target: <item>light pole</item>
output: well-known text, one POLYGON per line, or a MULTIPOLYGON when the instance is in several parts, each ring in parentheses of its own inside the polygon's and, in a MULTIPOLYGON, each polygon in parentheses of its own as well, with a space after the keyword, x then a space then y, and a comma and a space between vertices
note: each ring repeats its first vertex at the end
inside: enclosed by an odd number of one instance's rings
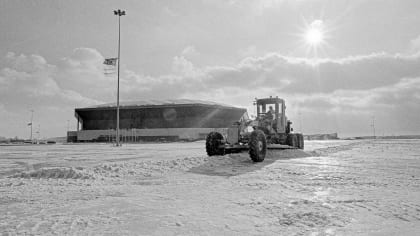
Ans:
POLYGON ((117 89, 117 114, 116 133, 116 146, 120 146, 120 142, 119 125, 119 93, 120 67, 120 20, 121 16, 125 15, 125 11, 118 9, 119 10, 114 10, 114 15, 117 15, 118 17, 118 69, 117 76, 118 80, 117 89))

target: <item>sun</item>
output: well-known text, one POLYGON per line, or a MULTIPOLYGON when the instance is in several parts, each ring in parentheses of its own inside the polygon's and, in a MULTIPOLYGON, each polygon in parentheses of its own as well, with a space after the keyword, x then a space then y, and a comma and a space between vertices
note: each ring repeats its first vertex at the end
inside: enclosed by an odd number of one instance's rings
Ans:
POLYGON ((324 32, 324 25, 322 20, 315 20, 312 22, 306 27, 304 35, 304 39, 305 43, 311 47, 317 47, 324 42, 324 37, 325 39, 324 32))
POLYGON ((298 37, 297 43, 298 47, 297 47, 296 51, 300 50, 304 51, 307 58, 318 58, 326 55, 326 49, 331 49, 331 46, 328 41, 331 39, 331 32, 335 29, 331 23, 326 24, 326 22, 322 19, 316 19, 311 21, 307 21, 304 17, 303 19, 303 24, 301 28, 300 26, 299 33, 295 35, 298 37))
POLYGON ((291 54, 295 54, 310 59, 319 59, 327 57, 329 52, 335 49, 331 43, 331 41, 338 28, 337 28, 336 24, 335 19, 327 19, 321 18, 310 20, 309 21, 304 17, 302 15, 302 24, 296 27, 296 33, 292 34, 295 39, 295 45, 296 45, 290 53, 291 54))
POLYGON ((315 46, 315 47, 322 43, 324 39, 324 37, 323 33, 320 29, 316 28, 310 28, 306 31, 305 36, 305 42, 311 46, 315 46))

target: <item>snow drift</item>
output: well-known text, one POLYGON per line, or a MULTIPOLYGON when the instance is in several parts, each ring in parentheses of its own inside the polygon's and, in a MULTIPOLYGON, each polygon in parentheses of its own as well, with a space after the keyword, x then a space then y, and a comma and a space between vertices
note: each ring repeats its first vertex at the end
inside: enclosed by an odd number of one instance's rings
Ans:
POLYGON ((94 179, 94 176, 82 170, 82 168, 74 169, 76 168, 64 168, 60 167, 62 168, 43 168, 32 171, 27 172, 23 172, 12 175, 10 178, 22 178, 53 179, 94 179))

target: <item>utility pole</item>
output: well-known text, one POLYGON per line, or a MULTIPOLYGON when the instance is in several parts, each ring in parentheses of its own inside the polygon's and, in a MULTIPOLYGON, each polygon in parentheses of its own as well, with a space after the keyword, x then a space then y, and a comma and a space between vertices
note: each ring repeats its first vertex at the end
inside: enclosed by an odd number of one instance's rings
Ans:
POLYGON ((120 143, 119 124, 119 90, 120 72, 120 29, 120 20, 121 16, 125 15, 125 11, 118 9, 119 10, 114 10, 114 15, 117 15, 118 17, 118 64, 117 81, 118 79, 117 88, 117 110, 116 137, 116 146, 121 146, 120 143))
POLYGON ((30 140, 32 144, 33 127, 32 129, 33 125, 33 116, 34 110, 30 110, 31 112, 31 119, 29 125, 31 126, 30 135, 30 140))
POLYGON ((372 116, 372 124, 371 124, 373 131, 373 138, 376 139, 375 126, 375 116, 372 116))
POLYGON ((36 133, 37 133, 37 141, 35 142, 39 143, 40 141, 40 123, 38 126, 38 129, 36 133))
POLYGON ((253 102, 254 113, 256 117, 258 116, 257 112, 257 108, 256 97, 255 100, 253 102))
POLYGON ((302 128, 302 124, 301 113, 299 110, 298 114, 299 118, 299 129, 300 133, 303 133, 302 128))

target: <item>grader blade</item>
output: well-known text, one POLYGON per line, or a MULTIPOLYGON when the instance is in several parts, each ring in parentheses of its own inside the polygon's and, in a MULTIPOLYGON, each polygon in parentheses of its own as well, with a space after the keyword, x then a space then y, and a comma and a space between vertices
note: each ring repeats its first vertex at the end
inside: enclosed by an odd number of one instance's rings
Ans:
POLYGON ((267 146, 267 149, 272 149, 276 150, 275 149, 279 150, 292 149, 297 149, 297 147, 293 147, 288 145, 275 144, 271 144, 267 146))

